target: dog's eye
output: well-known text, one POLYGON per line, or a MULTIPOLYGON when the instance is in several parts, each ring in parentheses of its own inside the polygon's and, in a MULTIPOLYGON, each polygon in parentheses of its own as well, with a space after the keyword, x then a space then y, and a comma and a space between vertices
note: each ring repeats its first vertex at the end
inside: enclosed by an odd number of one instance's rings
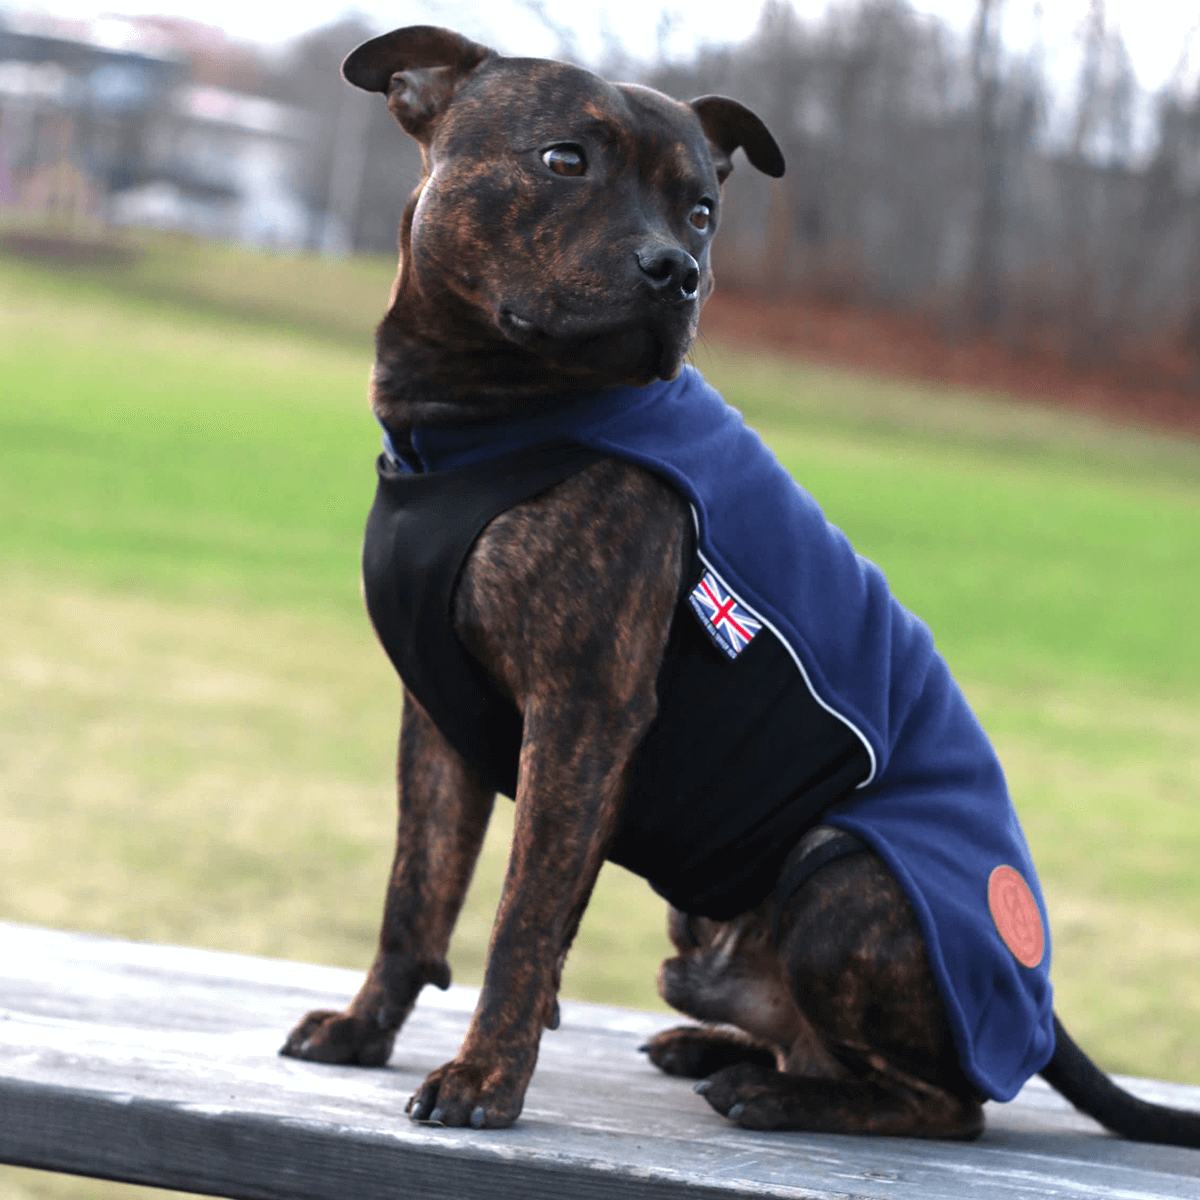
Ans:
POLYGON ((585 173, 587 164, 583 152, 579 147, 571 145, 558 145, 545 150, 542 154, 542 160, 550 170, 557 174, 565 176, 579 176, 585 173))
POLYGON ((689 217, 690 223, 696 228, 700 230, 706 229, 711 221, 712 207, 708 201, 702 201, 694 206, 689 217))

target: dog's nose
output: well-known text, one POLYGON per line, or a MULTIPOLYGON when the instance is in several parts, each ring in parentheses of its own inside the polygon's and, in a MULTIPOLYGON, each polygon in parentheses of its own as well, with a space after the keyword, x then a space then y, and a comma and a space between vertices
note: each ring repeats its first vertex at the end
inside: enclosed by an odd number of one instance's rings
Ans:
POLYGON ((655 293, 660 299, 679 302, 695 299, 699 282, 699 266, 695 259, 681 248, 664 245, 660 243, 651 243, 638 250, 636 256, 641 271, 655 293))

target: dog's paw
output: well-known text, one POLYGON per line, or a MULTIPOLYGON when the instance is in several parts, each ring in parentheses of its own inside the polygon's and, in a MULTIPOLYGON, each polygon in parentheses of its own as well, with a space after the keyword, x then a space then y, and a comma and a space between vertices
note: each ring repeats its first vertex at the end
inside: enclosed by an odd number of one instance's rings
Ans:
POLYGON ((695 1079, 703 1079, 724 1068, 741 1063, 748 1063, 773 1068, 776 1060, 772 1050, 751 1040, 748 1036, 736 1031, 700 1026, 679 1026, 657 1034, 641 1048, 655 1065, 666 1074, 695 1079))
POLYGON ((695 1090, 721 1115, 740 1127, 761 1130, 807 1127, 803 1121, 798 1125, 790 1103, 793 1084, 801 1082, 770 1067, 748 1062, 724 1068, 708 1079, 696 1085, 695 1090))
POLYGON ((290 1033, 279 1053, 285 1056, 332 1064, 346 1064, 375 1067, 385 1065, 391 1053, 396 1034, 395 1029, 380 1028, 379 1023, 345 1012, 329 1010, 315 1010, 307 1014, 290 1033))
POLYGON ((511 1125, 519 1115, 523 1104, 524 1088, 506 1084, 502 1073, 492 1068, 455 1060, 432 1072, 409 1101, 406 1110, 414 1121, 453 1127, 504 1128, 511 1125))
POLYGON ((983 1108, 978 1098, 958 1096, 942 1088, 911 1078, 899 1084, 894 1080, 813 1077, 783 1073, 749 1065, 729 1067, 694 1087, 716 1111, 741 1128, 756 1130, 784 1130, 972 1140, 980 1135, 984 1126, 983 1108))

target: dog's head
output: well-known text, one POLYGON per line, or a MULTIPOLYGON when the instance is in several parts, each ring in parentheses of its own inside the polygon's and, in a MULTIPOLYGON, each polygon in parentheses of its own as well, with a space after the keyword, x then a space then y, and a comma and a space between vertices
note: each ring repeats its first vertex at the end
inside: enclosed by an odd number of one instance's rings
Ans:
POLYGON ((548 60, 505 57, 448 30, 417 25, 375 38, 352 51, 342 69, 349 83, 382 94, 400 125, 421 144, 425 171, 400 224, 401 265, 389 314, 381 327, 377 401, 407 373, 392 351, 402 346, 428 372, 441 351, 456 358, 457 382, 528 396, 676 376, 696 331, 700 307, 712 288, 710 247, 721 218, 722 188, 739 145, 755 167, 775 177, 785 170, 779 147, 758 117, 735 100, 709 95, 684 104, 646 87, 608 82, 581 68, 548 60))

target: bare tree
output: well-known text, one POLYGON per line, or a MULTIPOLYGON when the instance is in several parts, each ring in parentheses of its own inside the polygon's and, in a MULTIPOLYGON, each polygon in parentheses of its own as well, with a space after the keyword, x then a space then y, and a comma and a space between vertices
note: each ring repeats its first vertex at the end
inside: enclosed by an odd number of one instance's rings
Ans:
POLYGON ((556 43, 555 57, 566 62, 582 63, 583 59, 574 28, 570 25, 557 20, 548 10, 543 0, 519 0, 520 5, 536 18, 541 25, 555 37, 556 43))
POLYGON ((1000 30, 1003 0, 978 0, 972 37, 970 59, 977 144, 977 194, 972 260, 966 291, 966 310, 976 329, 990 329, 1001 312, 1001 278, 1005 216, 1006 147, 1000 120, 1001 82, 1001 53, 1000 30))
MULTIPOLYGON (((723 285, 793 291, 834 301, 942 315, 956 334, 983 331, 1029 350, 1058 338, 1078 366, 1131 361, 1172 329, 1200 380, 1200 85, 1183 68, 1155 100, 1149 139, 1138 135, 1140 94, 1123 39, 1101 0, 1088 0, 1080 30, 1081 63, 1066 108, 1065 139, 1050 140, 1052 99, 1040 37, 1026 53, 1014 54, 1000 35, 1007 5, 1031 3, 1037 16, 1044 0, 975 0, 974 19, 966 38, 902 0, 839 0, 819 20, 802 20, 787 0, 766 0, 755 33, 739 46, 705 44, 683 56, 675 52, 679 13, 665 9, 652 58, 640 61, 602 24, 602 71, 610 77, 640 79, 683 99, 710 91, 735 95, 760 113, 781 144, 790 169, 779 183, 737 170, 715 255, 723 285)), ((396 129, 386 109, 343 85, 337 68, 346 51, 374 31, 349 17, 302 38, 272 83, 276 96, 311 112, 311 133, 301 186, 315 213, 314 246, 324 230, 341 228, 357 250, 390 250, 404 199, 420 177, 419 154, 396 129)), ((551 16, 542 0, 521 2, 555 37, 560 58, 582 59, 575 31, 551 16)))
POLYGON ((348 85, 341 79, 340 64, 351 48, 378 32, 358 17, 348 17, 308 33, 294 43, 274 74, 270 89, 277 98, 308 111, 308 136, 299 188, 314 217, 309 241, 313 249, 385 252, 394 248, 400 212, 421 173, 419 149, 397 129, 388 111, 375 98, 348 85))

